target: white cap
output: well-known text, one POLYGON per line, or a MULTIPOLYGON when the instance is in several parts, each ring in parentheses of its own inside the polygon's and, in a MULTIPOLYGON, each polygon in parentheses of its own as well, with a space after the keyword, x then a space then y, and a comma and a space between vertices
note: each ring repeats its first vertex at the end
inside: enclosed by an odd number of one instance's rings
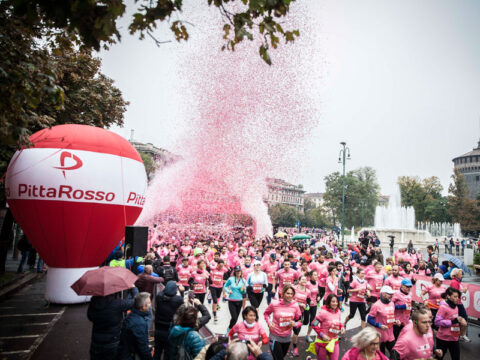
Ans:
POLYGON ((255 260, 253 263, 254 267, 256 265, 261 265, 261 262, 259 260, 255 260))
POLYGON ((443 281, 445 280, 443 275, 439 273, 438 273, 434 275, 433 279, 437 279, 438 280, 443 281))
POLYGON ((380 288, 380 293, 384 293, 391 294, 393 295, 395 292, 390 286, 384 285, 386 286, 382 286, 381 290, 380 288))

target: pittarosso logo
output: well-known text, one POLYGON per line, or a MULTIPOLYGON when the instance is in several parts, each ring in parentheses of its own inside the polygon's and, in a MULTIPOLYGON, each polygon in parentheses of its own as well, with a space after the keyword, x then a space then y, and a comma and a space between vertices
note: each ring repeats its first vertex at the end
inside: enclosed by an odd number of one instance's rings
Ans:
POLYGON ((66 170, 75 170, 81 168, 83 164, 82 160, 77 156, 67 151, 62 151, 61 155, 60 156, 60 167, 53 167, 62 171, 64 178, 66 177, 65 169, 66 170), (71 166, 65 166, 65 159, 68 158, 72 158, 75 162, 75 164, 71 166))
MULTIPOLYGON (((114 201, 116 196, 114 192, 97 191, 93 190, 74 189, 72 186, 66 185, 60 185, 57 187, 46 187, 42 185, 18 184, 18 198, 55 199, 66 200, 75 199, 73 200, 95 201, 103 201, 110 202, 114 201)), ((143 206, 145 202, 145 197, 133 191, 129 193, 126 204, 129 205, 138 205, 143 206)))

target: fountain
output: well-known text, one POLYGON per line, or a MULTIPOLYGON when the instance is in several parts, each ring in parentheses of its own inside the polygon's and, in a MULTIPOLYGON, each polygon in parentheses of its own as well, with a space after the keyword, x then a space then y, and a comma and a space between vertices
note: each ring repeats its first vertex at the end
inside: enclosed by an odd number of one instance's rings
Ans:
POLYGON ((400 229, 415 230, 415 211, 413 207, 401 207, 401 194, 399 185, 397 184, 395 188, 395 193, 391 196, 387 207, 379 206, 376 207, 375 218, 375 228, 386 229, 400 229))

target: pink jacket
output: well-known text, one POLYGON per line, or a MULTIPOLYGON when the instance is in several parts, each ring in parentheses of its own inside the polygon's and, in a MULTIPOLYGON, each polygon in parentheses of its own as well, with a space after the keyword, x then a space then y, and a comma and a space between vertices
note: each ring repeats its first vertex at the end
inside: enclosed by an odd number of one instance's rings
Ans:
POLYGON ((326 308, 327 307, 323 305, 315 319, 319 321, 319 325, 312 327, 316 333, 320 336, 322 334, 327 336, 331 339, 337 338, 340 334, 341 329, 343 328, 343 324, 341 320, 341 314, 339 310, 334 311, 326 308))
MULTIPOLYGON (((360 349, 354 347, 345 353, 341 360, 355 360, 359 359, 360 351, 360 349)), ((379 350, 377 350, 376 353, 377 357, 378 357, 382 360, 388 360, 388 358, 379 350)))
POLYGON ((274 328, 271 332, 273 334, 281 337, 285 337, 291 335, 292 328, 289 322, 293 320, 296 321, 295 327, 299 328, 302 324, 300 320, 302 313, 299 306, 295 301, 291 301, 289 304, 285 304, 283 300, 273 300, 264 312, 264 318, 267 324, 268 325, 273 322, 274 328), (272 321, 270 321, 270 316, 272 313, 272 321))

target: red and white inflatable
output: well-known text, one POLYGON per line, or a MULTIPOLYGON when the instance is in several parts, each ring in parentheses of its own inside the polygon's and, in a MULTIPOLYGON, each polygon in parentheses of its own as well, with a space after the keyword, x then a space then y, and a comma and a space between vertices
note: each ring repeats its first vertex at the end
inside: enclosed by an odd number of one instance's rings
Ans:
POLYGON ((145 169, 139 154, 127 140, 108 130, 85 125, 61 125, 35 133, 30 137, 33 147, 16 152, 10 163, 6 176, 6 193, 8 204, 14 217, 32 244, 48 266, 46 300, 57 303, 76 303, 88 300, 84 297, 79 297, 69 286, 85 272, 100 265, 123 237, 125 225, 133 225, 142 211, 147 184, 145 169))

